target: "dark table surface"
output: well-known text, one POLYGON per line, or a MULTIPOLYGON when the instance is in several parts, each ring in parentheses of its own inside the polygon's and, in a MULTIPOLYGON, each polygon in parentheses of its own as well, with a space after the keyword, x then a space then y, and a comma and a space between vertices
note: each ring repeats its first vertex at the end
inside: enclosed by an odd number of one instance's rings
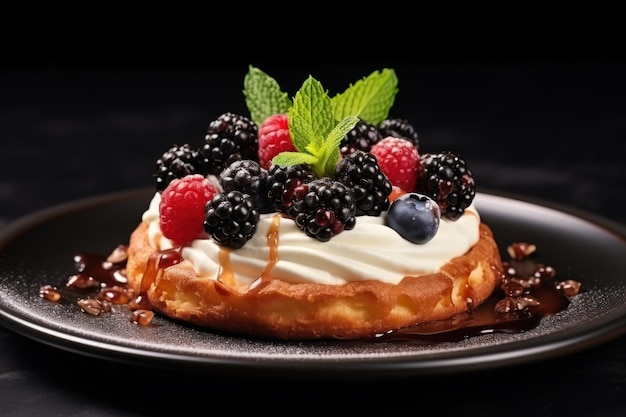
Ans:
MULTIPOLYGON (((366 74, 384 67, 396 67, 401 87, 391 115, 411 119, 424 146, 458 151, 468 161, 480 187, 582 210, 626 226, 625 194, 626 172, 626 67, 620 62, 590 59, 559 61, 542 60, 462 63, 434 62, 418 65, 388 62, 343 66, 331 65, 299 66, 250 61, 276 78, 285 91, 294 92, 309 73, 335 93, 366 74)), ((234 405, 226 399, 234 394, 257 409, 275 408, 277 399, 314 408, 353 402, 393 412, 398 406, 463 415, 563 415, 626 416, 626 336, 622 335, 580 351, 522 365, 448 375, 377 380, 292 380, 219 376, 130 365, 90 357, 46 345, 0 326, 0 416, 127 416, 159 413, 163 401, 213 409, 218 403, 234 405)), ((184 63, 177 65, 156 62, 149 65, 14 65, 0 69, 0 227, 42 209, 86 197, 151 186, 155 159, 172 144, 201 140, 209 121, 226 111, 247 113, 241 91, 247 63, 227 67, 184 63)))

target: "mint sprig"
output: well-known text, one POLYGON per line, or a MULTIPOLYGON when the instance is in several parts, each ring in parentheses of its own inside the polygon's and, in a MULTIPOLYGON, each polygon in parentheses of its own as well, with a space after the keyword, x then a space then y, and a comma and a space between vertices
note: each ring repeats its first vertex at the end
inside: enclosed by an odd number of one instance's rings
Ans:
POLYGON ((273 163, 279 165, 288 165, 306 164, 311 165, 317 177, 334 177, 335 167, 340 157, 339 145, 343 137, 355 126, 359 119, 355 116, 347 116, 337 123, 334 117, 330 97, 319 81, 309 76, 295 95, 292 106, 289 112, 289 128, 294 146, 298 152, 283 152, 274 157, 273 163))
POLYGON ((268 117, 277 114, 287 114, 292 104, 288 94, 282 91, 276 80, 258 68, 249 65, 249 70, 244 79, 244 88, 243 92, 248 110, 253 121, 259 126, 268 117))
POLYGON ((352 84, 343 92, 331 98, 321 84, 311 76, 307 78, 292 100, 281 89, 277 81, 258 68, 251 65, 244 79, 244 96, 252 119, 259 126, 270 116, 277 114, 288 114, 289 128, 291 137, 297 152, 284 152, 274 157, 272 162, 277 165, 290 166, 301 164, 311 165, 318 177, 334 176, 335 167, 340 158, 339 148, 341 141, 360 119, 375 126, 387 118, 398 91, 398 80, 394 70, 386 68, 380 71, 376 71, 352 84))
POLYGON ((393 69, 382 69, 384 70, 374 72, 351 85, 342 93, 338 94, 332 98, 332 109, 335 119, 338 121, 349 115, 357 116, 364 121, 373 125, 377 125, 388 117, 389 112, 394 103, 395 97, 398 91, 398 79, 393 69))

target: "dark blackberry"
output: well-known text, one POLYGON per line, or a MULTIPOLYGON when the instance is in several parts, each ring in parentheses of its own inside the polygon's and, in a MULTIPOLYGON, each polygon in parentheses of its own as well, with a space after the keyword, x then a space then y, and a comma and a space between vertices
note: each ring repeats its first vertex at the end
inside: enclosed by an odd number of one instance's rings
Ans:
POLYGON ((267 195, 274 210, 286 214, 291 206, 293 201, 297 196, 295 195, 296 191, 301 191, 300 186, 317 178, 311 166, 300 164, 301 165, 288 166, 272 165, 268 171, 266 182, 267 195))
POLYGON ((359 120, 353 128, 343 138, 340 143, 340 152, 343 157, 350 154, 357 150, 368 152, 374 144, 382 139, 377 127, 362 120, 359 120))
POLYGON ((335 179, 341 182, 353 190, 356 203, 356 216, 366 215, 377 216, 383 211, 388 210, 390 203, 388 198, 392 190, 392 185, 388 178, 381 170, 375 156, 369 153, 358 150, 353 153, 342 158, 336 166, 335 179))
POLYGON ((219 182, 222 187, 224 193, 234 190, 237 190, 250 195, 255 201, 256 206, 260 213, 266 213, 275 211, 273 205, 267 195, 267 185, 266 181, 267 175, 267 170, 263 169, 258 162, 247 159, 242 159, 232 163, 221 172, 219 178, 219 182))
POLYGON ((407 139, 413 143, 419 151, 419 145, 418 134, 413 125, 409 123, 407 119, 395 118, 390 118, 384 120, 377 125, 378 130, 383 138, 389 136, 407 139))
POLYGON ((183 177, 190 174, 202 173, 201 168, 201 163, 197 150, 192 148, 187 144, 182 145, 174 145, 165 152, 156 162, 156 169, 154 174, 156 190, 161 193, 169 184, 172 180, 183 177))
POLYGON ((259 212, 252 197, 237 190, 234 190, 227 193, 221 193, 215 194, 211 200, 206 204, 205 218, 203 226, 205 230, 217 244, 234 248, 240 248, 254 235, 259 219, 259 212))
POLYGON ((296 225, 310 237, 313 237, 322 242, 326 241, 346 230, 353 229, 356 223, 356 204, 352 190, 344 184, 327 177, 323 177, 302 185, 303 194, 296 199, 290 209, 290 215, 295 221, 296 225))
POLYGON ((218 176, 220 172, 232 163, 237 160, 245 159, 258 160, 258 127, 251 119, 245 116, 228 112, 221 115, 209 124, 203 146, 199 149, 200 155, 203 159, 203 169, 208 173, 218 176))
POLYGON ((451 220, 456 220, 461 217, 465 210, 472 202, 475 196, 475 183, 473 175, 467 166, 466 161, 451 151, 439 153, 425 153, 420 156, 420 170, 415 190, 431 197, 439 204, 442 216, 451 220))

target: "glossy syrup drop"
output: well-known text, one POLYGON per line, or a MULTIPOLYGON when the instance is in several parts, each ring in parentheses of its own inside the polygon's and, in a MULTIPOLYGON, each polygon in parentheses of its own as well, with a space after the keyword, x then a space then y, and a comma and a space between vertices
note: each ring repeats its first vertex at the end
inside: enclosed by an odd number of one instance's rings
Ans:
POLYGON ((497 311, 496 304, 506 297, 501 290, 497 290, 487 301, 469 312, 456 315, 447 320, 429 322, 396 330, 377 336, 375 340, 384 341, 405 341, 428 344, 447 342, 457 342, 475 336, 493 333, 505 333, 510 334, 528 331, 538 326, 542 318, 559 312, 565 309, 570 303, 569 299, 553 286, 543 284, 527 292, 539 301, 538 305, 519 310, 502 313, 497 311))
POLYGON ((276 215, 272 219, 272 221, 266 235, 269 250, 268 255, 269 257, 265 267, 260 276, 253 282, 251 284, 248 289, 249 292, 257 292, 263 289, 269 282, 272 278, 272 273, 275 266, 278 261, 278 251, 279 231, 279 227, 282 216, 276 215))
MULTIPOLYGON (((468 338, 491 333, 503 333, 510 334, 528 331, 538 326, 543 318, 565 310, 570 303, 570 297, 577 295, 581 287, 580 282, 570 279, 558 280, 552 267, 533 262, 529 256, 535 245, 514 242, 508 249, 512 260, 503 263, 502 282, 487 301, 465 313, 456 315, 449 319, 418 324, 377 335, 370 340, 377 342, 405 342, 427 344, 461 341, 468 338)), ((140 293, 131 298, 123 291, 128 288, 126 274, 126 256, 125 247, 120 244, 109 257, 88 253, 78 253, 74 258, 77 272, 67 278, 66 288, 76 293, 97 293, 93 298, 81 298, 76 301, 82 310, 92 315, 99 315, 110 310, 110 304, 127 303, 129 309, 134 312, 130 320, 134 324, 148 325, 153 316, 145 298, 145 293, 155 280, 159 271, 183 261, 179 248, 157 252, 150 257, 142 280, 140 293)), ((248 291, 257 291, 271 280, 271 271, 277 259, 277 231, 279 219, 276 219, 267 236, 271 250, 267 269, 248 291)), ((47 285, 40 289, 41 298, 59 303, 62 293, 54 287, 47 285)), ((472 307, 473 290, 466 287, 468 306, 472 307)), ((228 271, 222 278, 230 279, 228 271)))
POLYGON ((534 262, 530 257, 536 247, 524 242, 512 244, 507 248, 512 260, 503 263, 503 274, 500 286, 483 304, 464 313, 455 315, 449 319, 418 324, 378 335, 373 339, 377 341, 405 341, 422 344, 429 344, 447 342, 458 342, 468 338, 486 334, 497 333, 513 334, 528 331, 538 326, 543 318, 564 311, 571 302, 569 297, 577 295, 580 289, 580 282, 569 279, 560 282, 556 278, 556 272, 552 267, 534 262))
POLYGON ((87 291, 105 285, 111 286, 120 285, 124 286, 128 283, 125 269, 126 263, 126 258, 121 261, 113 262, 107 257, 101 255, 90 253, 79 253, 74 256, 74 262, 76 267, 77 273, 70 276, 65 287, 79 291, 87 291))

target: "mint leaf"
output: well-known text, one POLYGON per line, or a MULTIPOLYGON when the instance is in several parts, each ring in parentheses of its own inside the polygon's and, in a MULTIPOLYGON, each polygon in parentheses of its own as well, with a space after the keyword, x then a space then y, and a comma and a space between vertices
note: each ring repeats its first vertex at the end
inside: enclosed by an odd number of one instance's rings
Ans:
POLYGON ((277 155, 272 159, 272 163, 277 165, 286 166, 292 166, 302 164, 310 165, 314 165, 318 162, 318 158, 306 153, 296 152, 282 152, 277 155))
POLYGON ((398 89, 398 79, 393 69, 384 69, 380 71, 375 71, 368 76, 363 78, 347 88, 343 93, 338 94, 332 98, 332 111, 336 121, 341 120, 348 116, 357 116, 364 121, 371 124, 376 125, 387 118, 390 110, 393 105, 398 89))
POLYGON ((275 156, 272 162, 279 165, 291 165, 303 163, 311 165, 317 177, 334 177, 335 167, 340 157, 339 144, 347 132, 351 130, 358 121, 356 116, 347 117, 339 123, 334 120, 330 98, 320 82, 309 76, 294 96, 292 108, 289 112, 289 128, 294 146, 300 152, 285 152, 275 156))
POLYGON ((295 147, 302 153, 308 145, 317 148, 322 147, 323 139, 326 135, 333 127, 334 123, 331 106, 330 99, 320 82, 309 76, 304 82, 301 87, 296 93, 289 116, 289 126, 295 147))
POLYGON ((360 119, 375 125, 386 119, 393 104, 398 90, 398 81, 394 69, 385 69, 374 72, 351 85, 342 93, 331 98, 320 82, 310 76, 304 82, 291 101, 280 90, 277 83, 263 72, 251 66, 244 84, 246 88, 244 92, 253 120, 257 121, 278 113, 288 113, 289 129, 293 143, 298 152, 283 152, 273 158, 273 164, 290 166, 300 164, 311 165, 317 177, 334 177, 335 168, 340 158, 339 148, 341 141, 360 119), (263 102, 269 100, 268 95, 273 98, 272 105, 263 102))
POLYGON ((323 166, 323 171, 325 176, 334 177, 335 168, 340 158, 340 154, 339 149, 341 141, 345 136, 356 124, 359 120, 359 118, 355 116, 348 116, 332 129, 327 136, 325 140, 325 146, 329 149, 337 149, 337 152, 324 152, 320 157, 320 165, 323 166))
POLYGON ((288 113, 292 103, 287 93, 283 92, 275 79, 271 77, 261 70, 250 65, 249 70, 244 79, 244 95, 246 104, 252 119, 259 127, 266 118, 275 114, 284 114, 288 113))

